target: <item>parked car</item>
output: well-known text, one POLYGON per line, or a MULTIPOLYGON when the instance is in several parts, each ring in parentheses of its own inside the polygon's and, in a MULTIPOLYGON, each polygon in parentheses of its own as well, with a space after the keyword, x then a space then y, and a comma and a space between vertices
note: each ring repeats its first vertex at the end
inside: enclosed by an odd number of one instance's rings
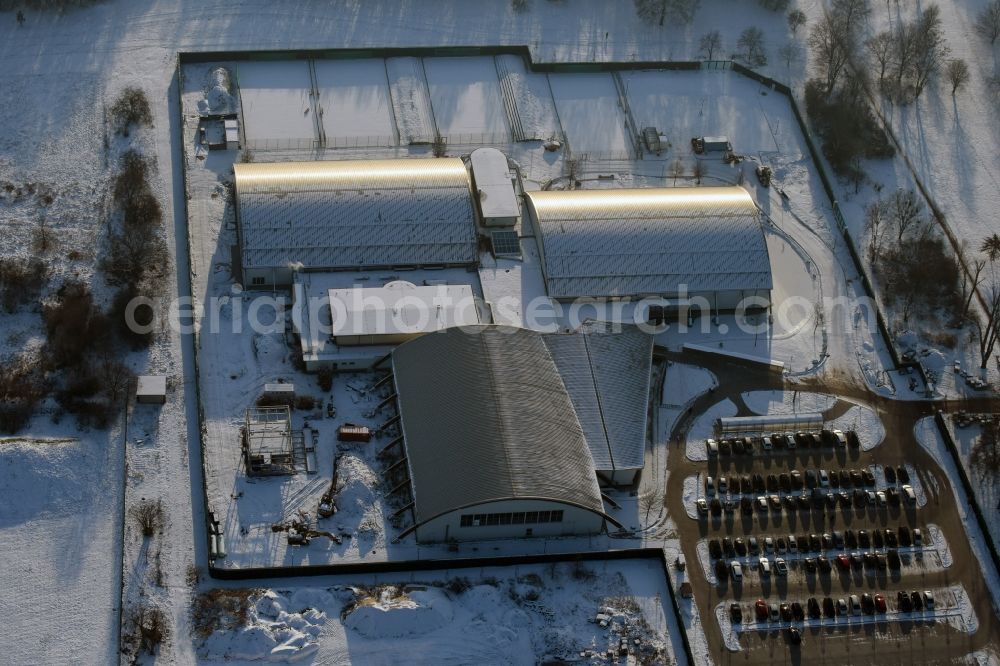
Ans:
POLYGON ((758 569, 761 577, 769 577, 771 572, 770 561, 765 557, 760 557, 758 563, 759 564, 758 569))
POLYGON ((708 514, 708 504, 705 499, 699 497, 696 501, 697 510, 701 514, 708 514))
POLYGON ((791 479, 790 475, 787 473, 781 473, 778 478, 779 486, 780 490, 784 492, 789 492, 792 490, 791 479))
POLYGON ((920 528, 914 528, 912 531, 912 543, 914 547, 921 548, 922 546, 922 532, 920 528))
POLYGON ((715 484, 713 476, 708 476, 705 480, 705 492, 706 496, 713 496, 715 493, 715 484))
POLYGON ((845 572, 850 571, 851 567, 851 563, 850 558, 847 554, 841 554, 837 556, 836 561, 840 569, 845 572))
POLYGON ((876 611, 881 614, 885 614, 887 611, 887 606, 885 597, 882 593, 877 593, 874 597, 874 603, 876 611))
POLYGON ((802 475, 798 470, 794 470, 789 474, 790 478, 790 483, 793 490, 802 490, 804 486, 804 483, 802 475))
POLYGON ((841 447, 847 447, 847 438, 843 431, 835 429, 833 432, 836 444, 841 447))
POLYGON ((906 613, 912 612, 913 608, 913 604, 910 596, 905 591, 897 591, 897 606, 899 611, 906 613))
POLYGON ((719 453, 719 446, 718 442, 714 439, 710 439, 712 438, 706 440, 707 449, 709 457, 717 457, 719 453))
POLYGON ((742 565, 737 561, 731 561, 731 572, 732 578, 736 581, 741 581, 743 577, 742 565))
POLYGON ((812 557, 809 557, 804 560, 804 564, 805 568, 808 573, 815 573, 817 570, 817 564, 816 559, 812 557))
POLYGON ((717 516, 721 515, 722 511, 722 505, 721 501, 717 498, 712 498, 709 504, 710 510, 713 516, 717 516))
POLYGON ((732 558, 735 554, 735 550, 733 540, 729 537, 724 537, 722 540, 722 548, 724 553, 727 558, 732 558))
POLYGON ((764 551, 767 553, 773 553, 775 549, 774 537, 769 536, 764 538, 764 551))
POLYGON ((779 557, 775 561, 775 570, 778 576, 787 576, 788 569, 786 563, 784 559, 779 557))
POLYGON ((732 450, 732 445, 729 439, 724 439, 719 442, 720 455, 727 456, 731 454, 732 450))
POLYGON ((799 548, 798 538, 794 534, 790 534, 787 539, 788 543, 788 550, 793 553, 798 552, 799 548))
POLYGON ((913 591, 910 596, 914 611, 922 611, 924 606, 924 601, 922 596, 918 591, 913 591))
POLYGON ((894 467, 888 465, 884 467, 884 474, 887 484, 896 484, 896 472, 894 467))
POLYGON ((743 557, 747 555, 748 549, 746 543, 742 537, 737 537, 734 541, 734 546, 737 556, 743 557))
POLYGON ((721 558, 722 554, 721 542, 717 539, 711 539, 708 544, 708 548, 710 555, 711 559, 717 559, 721 558))
POLYGON ((838 598, 836 602, 836 611, 838 616, 848 615, 849 609, 848 604, 844 598, 838 598))
POLYGON ((852 615, 860 615, 862 611, 861 603, 859 598, 857 594, 853 594, 849 596, 850 610, 852 615))
POLYGON ((836 616, 836 611, 833 599, 829 597, 825 597, 822 602, 823 608, 823 615, 828 618, 832 618, 836 616))
POLYGON ((876 480, 874 474, 868 469, 863 469, 862 474, 863 479, 865 487, 874 487, 876 484, 876 480))
POLYGON ((908 484, 910 481, 910 476, 905 466, 901 465, 898 466, 896 471, 897 473, 898 482, 902 484, 908 484))
POLYGON ((819 603, 815 597, 810 597, 807 602, 807 613, 811 619, 819 619, 821 616, 821 609, 819 603))
POLYGON ((908 526, 903 525, 898 528, 898 539, 899 545, 903 547, 907 547, 911 546, 912 542, 912 538, 910 530, 908 526))
POLYGON ((875 610, 875 604, 872 595, 866 592, 861 597, 861 604, 862 610, 865 614, 870 615, 874 614, 875 610))
POLYGON ((869 548, 871 545, 871 541, 869 533, 867 530, 858 530, 858 546, 862 548, 869 548))
POLYGON ((755 613, 758 621, 766 621, 769 617, 770 613, 768 605, 763 599, 758 599, 755 603, 755 613))
POLYGON ((902 492, 907 504, 911 505, 911 506, 916 504, 916 498, 915 493, 912 487, 908 484, 904 484, 902 487, 902 492))
POLYGON ((819 569, 821 573, 830 573, 832 569, 832 566, 828 558, 824 556, 817 557, 817 564, 819 569))
POLYGON ((902 562, 898 550, 892 549, 887 554, 887 565, 889 569, 896 571, 900 570, 902 566, 902 562))
POLYGON ((777 537, 775 541, 775 551, 780 555, 784 555, 788 552, 788 548, 787 543, 784 537, 777 537))
POLYGON ((743 615, 741 606, 736 602, 730 604, 730 619, 732 623, 737 624, 742 623, 742 619, 743 615))
POLYGON ((896 532, 889 528, 885 528, 885 542, 887 547, 892 548, 896 548, 898 545, 898 538, 896 532))
POLYGON ((851 548, 855 548, 858 546, 857 535, 853 529, 847 529, 844 533, 844 540, 846 547, 851 548))
POLYGON ((715 572, 720 585, 729 579, 729 568, 727 562, 721 559, 716 561, 715 566, 715 572))
POLYGON ((793 617, 791 609, 790 604, 786 603, 781 603, 779 607, 779 611, 780 615, 782 621, 789 622, 791 621, 793 617))
POLYGON ((933 610, 935 606, 935 599, 933 593, 929 590, 923 590, 923 605, 926 610, 933 610))

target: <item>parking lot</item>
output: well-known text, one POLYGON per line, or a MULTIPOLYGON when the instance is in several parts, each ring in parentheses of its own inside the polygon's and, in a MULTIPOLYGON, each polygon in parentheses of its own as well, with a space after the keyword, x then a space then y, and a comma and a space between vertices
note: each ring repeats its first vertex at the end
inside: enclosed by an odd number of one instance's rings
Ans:
POLYGON ((708 461, 684 458, 684 436, 676 437, 678 456, 672 456, 668 507, 676 516, 696 602, 716 663, 875 663, 881 654, 894 661, 943 662, 965 655, 996 637, 997 620, 957 512, 946 476, 913 440, 913 418, 902 405, 887 403, 876 407, 887 431, 883 443, 865 451, 852 432, 791 431, 769 440, 771 433, 727 433, 705 443, 708 461))

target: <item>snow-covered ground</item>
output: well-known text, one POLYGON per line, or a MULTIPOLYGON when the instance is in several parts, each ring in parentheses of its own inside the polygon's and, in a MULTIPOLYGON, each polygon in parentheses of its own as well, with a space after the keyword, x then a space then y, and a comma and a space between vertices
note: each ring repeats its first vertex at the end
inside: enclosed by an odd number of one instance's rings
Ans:
POLYGON ((436 132, 433 113, 428 93, 421 60, 410 56, 386 59, 386 69, 389 82, 394 114, 402 143, 430 142, 434 139, 436 132))
POLYGON ((502 84, 508 85, 511 92, 522 134, 524 139, 533 139, 544 140, 558 135, 561 130, 547 77, 544 73, 531 72, 522 57, 511 55, 501 55, 496 57, 497 68, 502 84))
POLYGON ((653 663, 667 663, 673 656, 667 636, 667 614, 671 612, 662 567, 656 560, 627 560, 610 562, 563 563, 417 573, 401 578, 388 575, 351 580, 340 577, 321 586, 308 584, 253 592, 248 599, 246 621, 214 629, 199 647, 202 664, 254 661, 294 661, 310 657, 323 664, 454 664, 483 663, 534 664, 547 659, 579 659, 583 653, 597 658, 628 636, 631 651, 653 663))
POLYGON ((833 407, 837 400, 835 396, 819 393, 801 391, 777 390, 770 391, 754 391, 741 393, 741 397, 749 409, 754 413, 760 415, 783 415, 799 413, 822 413, 833 407))
POLYGON ((693 401, 705 393, 718 387, 718 379, 709 371, 700 367, 683 363, 669 363, 666 368, 666 374, 660 412, 662 431, 667 437, 671 433, 678 420, 685 412, 693 401))
POLYGON ((1000 475, 981 464, 975 464, 973 453, 982 435, 982 426, 976 422, 961 428, 949 417, 947 423, 953 439, 958 448, 963 466, 972 483, 977 502, 982 509, 989 526, 994 544, 1000 549, 1000 515, 994 510, 1000 503, 1000 475))

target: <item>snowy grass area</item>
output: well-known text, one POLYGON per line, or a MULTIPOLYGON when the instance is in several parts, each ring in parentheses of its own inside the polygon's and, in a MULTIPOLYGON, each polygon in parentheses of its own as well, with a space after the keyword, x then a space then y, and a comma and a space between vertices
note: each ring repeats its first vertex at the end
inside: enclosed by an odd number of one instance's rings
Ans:
POLYGON ((705 439, 713 437, 718 419, 724 417, 736 416, 738 410, 735 404, 728 398, 714 405, 698 416, 686 434, 686 457, 693 461, 703 461, 709 459, 705 439))
POLYGON ((832 429, 839 429, 843 431, 853 430, 858 436, 862 450, 868 451, 873 449, 884 440, 886 433, 884 425, 876 412, 868 406, 860 405, 852 405, 847 412, 827 423, 826 427, 832 429))
POLYGON ((308 147, 310 142, 318 138, 315 130, 314 117, 316 112, 311 99, 311 82, 308 63, 298 60, 270 62, 241 62, 236 66, 235 71, 244 122, 244 133, 250 145, 272 141, 304 141, 302 147, 308 147))
POLYGON ((54 427, 45 416, 36 418, 24 432, 66 441, 33 442, 8 440, 0 444, 0 571, 3 576, 0 609, 5 625, 0 637, 3 662, 13 664, 70 664, 84 654, 96 662, 111 663, 116 660, 118 622, 120 530, 122 491, 121 431, 77 433, 70 422, 54 427))
POLYGON ((982 434, 982 426, 977 423, 964 427, 957 427, 955 423, 951 418, 947 418, 947 424, 953 440, 958 448, 963 466, 973 484, 973 489, 978 503, 984 510, 989 529, 995 545, 1000 549, 1000 516, 997 511, 990 510, 1000 505, 1000 475, 978 466, 973 463, 973 451, 982 434))
POLYGON ((339 139, 348 138, 364 139, 372 145, 395 145, 396 130, 393 118, 385 61, 381 59, 361 59, 357 60, 315 60, 315 70, 322 115, 322 121, 328 145, 336 145, 339 139))
POLYGON ((786 415, 800 413, 824 413, 837 403, 837 397, 827 394, 790 390, 771 390, 769 391, 753 391, 741 393, 741 397, 746 405, 754 414, 763 415, 786 415))
POLYGON ((415 573, 401 579, 388 575, 324 587, 306 585, 255 591, 246 596, 245 620, 207 623, 208 634, 199 649, 200 663, 211 664, 239 661, 294 661, 311 658, 318 663, 414 664, 485 663, 532 664, 547 660, 576 659, 584 652, 598 656, 627 637, 631 651, 657 664, 673 658, 666 628, 670 602, 661 564, 654 560, 626 560, 610 562, 563 563, 415 573))
POLYGON ((468 57, 464 58, 425 58, 424 62, 431 104, 438 130, 445 137, 456 135, 484 135, 492 137, 492 142, 505 143, 509 134, 502 96, 493 57, 468 57))
POLYGON ((550 74, 549 79, 558 114, 570 145, 574 153, 614 153, 621 154, 631 150, 632 142, 625 131, 625 117, 619 105, 619 98, 611 73, 582 73, 578 74, 550 74))
POLYGON ((678 420, 692 402, 705 393, 718 387, 718 380, 713 373, 703 368, 693 365, 683 363, 671 362, 666 367, 660 416, 662 431, 668 436, 673 430, 678 420))

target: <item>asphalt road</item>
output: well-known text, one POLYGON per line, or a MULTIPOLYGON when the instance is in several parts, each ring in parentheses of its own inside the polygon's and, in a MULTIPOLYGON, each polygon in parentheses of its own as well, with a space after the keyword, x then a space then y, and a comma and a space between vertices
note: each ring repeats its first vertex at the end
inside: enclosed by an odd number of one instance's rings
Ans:
MULTIPOLYGON (((913 437, 913 426, 918 420, 944 405, 927 402, 890 401, 858 387, 815 385, 810 389, 842 396, 874 408, 885 425, 886 439, 872 451, 802 448, 770 456, 729 456, 698 463, 685 457, 684 434, 701 412, 726 397, 748 414, 739 395, 744 391, 782 388, 782 378, 752 366, 706 357, 697 362, 717 374, 721 387, 698 400, 671 433, 667 505, 677 524, 697 603, 714 662, 724 664, 807 664, 948 663, 988 646, 1000 654, 1000 624, 956 508, 949 479, 913 437), (897 574, 839 573, 806 575, 799 563, 792 567, 787 578, 762 579, 754 570, 741 583, 710 584, 702 569, 696 549, 701 539, 757 535, 761 542, 767 536, 908 526, 925 529, 929 523, 941 528, 954 562, 944 569, 927 557, 923 566, 907 565, 897 574), (694 520, 683 505, 683 479, 693 475, 767 474, 806 468, 861 469, 873 464, 896 465, 912 464, 926 493, 927 503, 921 507, 893 509, 844 508, 761 514, 725 516, 694 520), (971 635, 940 621, 932 624, 912 621, 860 624, 802 629, 802 646, 790 646, 785 630, 745 631, 740 638, 742 650, 733 653, 725 645, 714 611, 720 602, 739 601, 748 617, 758 597, 770 602, 805 601, 810 597, 840 596, 885 593, 891 611, 895 608, 896 591, 946 588, 961 584, 969 596, 978 619, 978 629, 971 635)), ((825 416, 834 417, 848 406, 839 401, 825 416)), ((977 405, 951 403, 948 407, 976 409, 977 405)))

